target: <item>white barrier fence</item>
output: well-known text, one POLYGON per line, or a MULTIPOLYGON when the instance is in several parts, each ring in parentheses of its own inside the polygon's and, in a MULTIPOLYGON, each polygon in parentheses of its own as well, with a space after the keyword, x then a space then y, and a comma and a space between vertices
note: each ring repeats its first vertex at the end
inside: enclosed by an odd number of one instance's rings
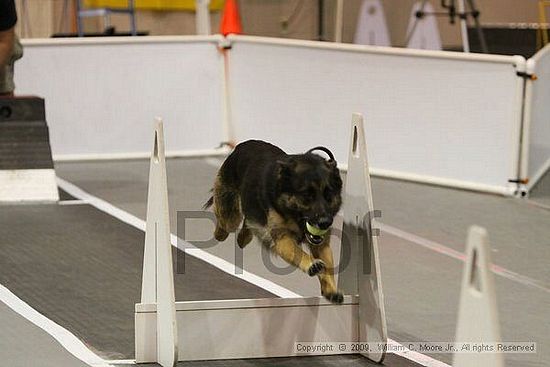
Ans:
POLYGON ((547 114, 550 85, 548 48, 527 62, 539 78, 528 82, 521 75, 527 70, 523 57, 467 54, 386 48, 240 36, 188 36, 109 39, 63 40, 34 40, 25 42, 25 57, 17 64, 16 81, 19 94, 36 94, 45 97, 55 160, 71 159, 147 157, 147 128, 141 116, 165 115, 167 134, 167 156, 219 153, 215 148, 223 141, 255 138, 271 141, 292 152, 304 151, 314 145, 323 144, 334 150, 341 163, 345 160, 346 119, 349 110, 367 113, 373 174, 389 177, 511 195, 525 188, 523 184, 530 178, 529 190, 550 165, 550 131, 547 114), (220 45, 230 48, 220 53, 220 45))
POLYGON ((537 77, 536 79, 528 81, 526 93, 525 110, 526 131, 525 135, 526 139, 524 143, 524 159, 526 160, 527 171, 525 177, 530 178, 527 187, 530 191, 536 184, 550 167, 550 45, 548 45, 528 61, 528 71, 537 77))
POLYGON ((47 119, 50 129, 52 148, 54 159, 80 159, 148 157, 150 126, 142 117, 163 115, 166 123, 168 154, 203 154, 211 152, 224 140, 221 125, 224 118, 223 88, 224 84, 223 57, 217 48, 222 36, 207 36, 203 37, 130 37, 118 38, 28 40, 24 42, 25 55, 17 64, 16 76, 17 94, 34 94, 45 98, 47 119))
POLYGON ((523 79, 516 75, 516 71, 523 71, 526 63, 522 57, 471 55, 458 53, 381 48, 236 36, 230 36, 232 43, 229 63, 231 112, 237 139, 242 140, 254 137, 263 137, 291 151, 304 151, 310 146, 323 144, 332 148, 340 162, 346 157, 346 111, 359 111, 368 116, 367 129, 371 138, 369 152, 374 174, 509 194, 516 188, 507 181, 517 179, 523 90, 523 79))

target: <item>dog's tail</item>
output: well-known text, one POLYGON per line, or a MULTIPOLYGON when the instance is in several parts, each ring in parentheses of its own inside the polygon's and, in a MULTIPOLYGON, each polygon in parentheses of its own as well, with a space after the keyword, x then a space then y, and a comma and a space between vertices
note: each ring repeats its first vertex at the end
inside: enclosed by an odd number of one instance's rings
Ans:
POLYGON ((214 198, 212 195, 203 206, 203 210, 206 210, 212 206, 214 202, 214 198))

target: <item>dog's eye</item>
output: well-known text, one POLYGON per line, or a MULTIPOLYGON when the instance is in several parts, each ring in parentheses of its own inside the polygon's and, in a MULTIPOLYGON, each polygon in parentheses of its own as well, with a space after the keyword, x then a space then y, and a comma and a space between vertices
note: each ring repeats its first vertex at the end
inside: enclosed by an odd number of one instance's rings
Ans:
POLYGON ((329 189, 325 189, 323 195, 325 199, 325 200, 330 201, 332 198, 332 193, 329 189))

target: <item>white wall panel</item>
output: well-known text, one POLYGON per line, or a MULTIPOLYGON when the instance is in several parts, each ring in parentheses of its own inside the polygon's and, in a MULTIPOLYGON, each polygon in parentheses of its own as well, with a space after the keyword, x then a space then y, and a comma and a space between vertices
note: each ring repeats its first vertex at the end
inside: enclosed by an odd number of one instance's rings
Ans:
POLYGON ((529 131, 528 176, 530 180, 529 187, 532 187, 544 174, 550 167, 550 44, 537 53, 529 62, 533 72, 538 78, 534 81, 529 81, 530 85, 528 90, 526 103, 528 124, 530 125, 529 131))
POLYGON ((29 40, 24 43, 24 57, 16 65, 17 95, 37 95, 45 98, 47 120, 49 125, 54 158, 80 158, 141 155, 148 156, 152 145, 151 134, 154 116, 163 116, 165 123, 167 153, 213 149, 224 139, 222 130, 223 112, 223 58, 217 47, 219 37, 180 37, 108 38, 61 40, 29 40))
POLYGON ((231 35, 232 47, 230 55, 229 80, 232 120, 238 141, 254 138, 274 142, 290 152, 302 152, 311 147, 321 144, 333 149, 340 162, 344 162, 347 152, 349 119, 353 111, 365 114, 367 138, 373 171, 391 176, 491 191, 511 193, 508 179, 517 177, 518 167, 522 90, 515 65, 526 62, 520 57, 473 55, 444 52, 409 50, 282 40, 231 35))

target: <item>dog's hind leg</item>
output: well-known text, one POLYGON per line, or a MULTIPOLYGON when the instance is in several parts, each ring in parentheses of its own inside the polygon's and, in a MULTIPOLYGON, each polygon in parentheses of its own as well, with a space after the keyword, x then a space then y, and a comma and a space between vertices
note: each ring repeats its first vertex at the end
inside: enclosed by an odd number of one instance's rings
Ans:
POLYGON ((252 230, 248 227, 246 217, 243 222, 243 226, 239 232, 237 239, 238 247, 243 248, 252 241, 253 237, 252 230))
POLYGON ((330 247, 330 234, 327 234, 325 241, 320 245, 310 245, 309 248, 314 258, 322 260, 326 265, 326 270, 318 275, 321 288, 321 292, 323 296, 333 303, 343 303, 343 294, 337 290, 334 278, 334 265, 332 249, 330 247))
POLYGON ((214 212, 217 221, 214 236, 217 241, 223 241, 228 237, 229 233, 234 232, 237 230, 242 220, 242 215, 240 207, 240 200, 238 192, 224 184, 219 175, 216 180, 213 192, 213 198, 214 212))

